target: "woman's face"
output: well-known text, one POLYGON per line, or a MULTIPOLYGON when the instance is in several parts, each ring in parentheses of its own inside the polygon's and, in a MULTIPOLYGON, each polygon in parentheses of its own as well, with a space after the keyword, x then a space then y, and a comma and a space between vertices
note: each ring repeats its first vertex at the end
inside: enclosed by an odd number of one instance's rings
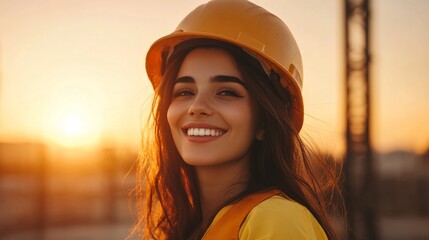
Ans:
POLYGON ((230 163, 236 161, 247 161, 250 147, 255 138, 256 132, 256 111, 250 95, 246 88, 246 83, 238 69, 233 57, 225 51, 219 48, 199 48, 192 50, 185 58, 174 82, 172 101, 168 109, 167 117, 175 145, 185 162, 194 166, 215 166, 230 163))

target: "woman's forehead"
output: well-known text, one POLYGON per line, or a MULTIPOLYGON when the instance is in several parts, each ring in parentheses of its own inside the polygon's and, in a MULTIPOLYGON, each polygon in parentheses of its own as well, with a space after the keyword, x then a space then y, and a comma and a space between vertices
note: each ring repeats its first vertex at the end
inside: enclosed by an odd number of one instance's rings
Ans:
POLYGON ((242 75, 233 56, 227 51, 221 48, 205 47, 200 47, 190 51, 185 57, 179 70, 177 77, 190 76, 209 78, 218 75, 234 76, 242 80, 242 75))

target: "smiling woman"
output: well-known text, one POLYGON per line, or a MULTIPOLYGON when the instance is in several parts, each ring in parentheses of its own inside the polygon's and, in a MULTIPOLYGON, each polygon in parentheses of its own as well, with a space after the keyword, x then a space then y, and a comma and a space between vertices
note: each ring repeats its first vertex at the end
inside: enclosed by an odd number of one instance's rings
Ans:
POLYGON ((324 198, 337 189, 333 169, 325 162, 315 156, 299 135, 303 122, 304 112, 301 92, 303 71, 300 51, 294 38, 285 24, 278 18, 261 7, 244 0, 213 0, 198 7, 186 16, 174 32, 157 40, 148 51, 146 58, 146 69, 155 92, 148 133, 144 137, 137 176, 138 221, 134 230, 143 239, 271 239, 337 239, 326 209, 335 209, 335 205, 324 198), (316 167, 319 163, 322 170, 316 172, 316 167))

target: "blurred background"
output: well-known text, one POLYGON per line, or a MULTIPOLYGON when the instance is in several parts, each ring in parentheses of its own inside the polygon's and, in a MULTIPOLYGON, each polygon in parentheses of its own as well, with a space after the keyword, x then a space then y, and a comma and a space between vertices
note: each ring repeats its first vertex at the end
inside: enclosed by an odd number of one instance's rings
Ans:
MULTIPOLYGON (((140 146, 140 133, 144 126, 151 97, 153 92, 144 70, 145 54, 153 41, 171 32, 185 15, 206 0, 74 0, 14 0, 0 0, 0 239, 125 239, 134 221, 134 203, 128 196, 134 185, 134 166, 140 146)), ((355 176, 346 189, 358 186, 362 193, 367 186, 371 195, 349 194, 355 203, 348 205, 358 220, 351 222, 356 236, 349 239, 429 239, 429 55, 429 0, 372 0, 369 5, 370 19, 368 32, 358 30, 352 37, 357 45, 369 47, 370 57, 367 85, 353 87, 369 90, 368 111, 359 114, 366 116, 368 129, 364 143, 364 161, 355 160, 349 128, 350 114, 346 104, 353 95, 347 94, 345 86, 349 86, 346 68, 349 59, 346 55, 345 25, 348 20, 343 0, 321 0, 283 1, 256 0, 252 1, 274 13, 287 23, 300 46, 304 62, 304 86, 303 91, 306 113, 302 135, 306 139, 317 144, 326 155, 341 163, 346 160, 355 164, 345 164, 346 175, 355 176), (356 204, 362 196, 366 204, 356 204), (368 205, 372 214, 364 213, 368 205), (368 36, 369 41, 365 42, 363 36, 368 36), (358 183, 368 178, 370 182, 358 183)), ((358 29, 366 24, 358 19, 358 29)), ((362 1, 351 1, 358 7, 362 1)))

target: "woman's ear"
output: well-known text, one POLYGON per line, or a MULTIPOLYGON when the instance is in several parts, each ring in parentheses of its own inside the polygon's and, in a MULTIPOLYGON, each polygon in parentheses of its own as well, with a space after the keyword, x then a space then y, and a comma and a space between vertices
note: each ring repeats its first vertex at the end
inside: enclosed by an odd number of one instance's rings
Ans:
POLYGON ((255 136, 258 141, 262 141, 264 139, 264 135, 265 131, 262 127, 258 130, 257 129, 256 135, 257 136, 255 136))

